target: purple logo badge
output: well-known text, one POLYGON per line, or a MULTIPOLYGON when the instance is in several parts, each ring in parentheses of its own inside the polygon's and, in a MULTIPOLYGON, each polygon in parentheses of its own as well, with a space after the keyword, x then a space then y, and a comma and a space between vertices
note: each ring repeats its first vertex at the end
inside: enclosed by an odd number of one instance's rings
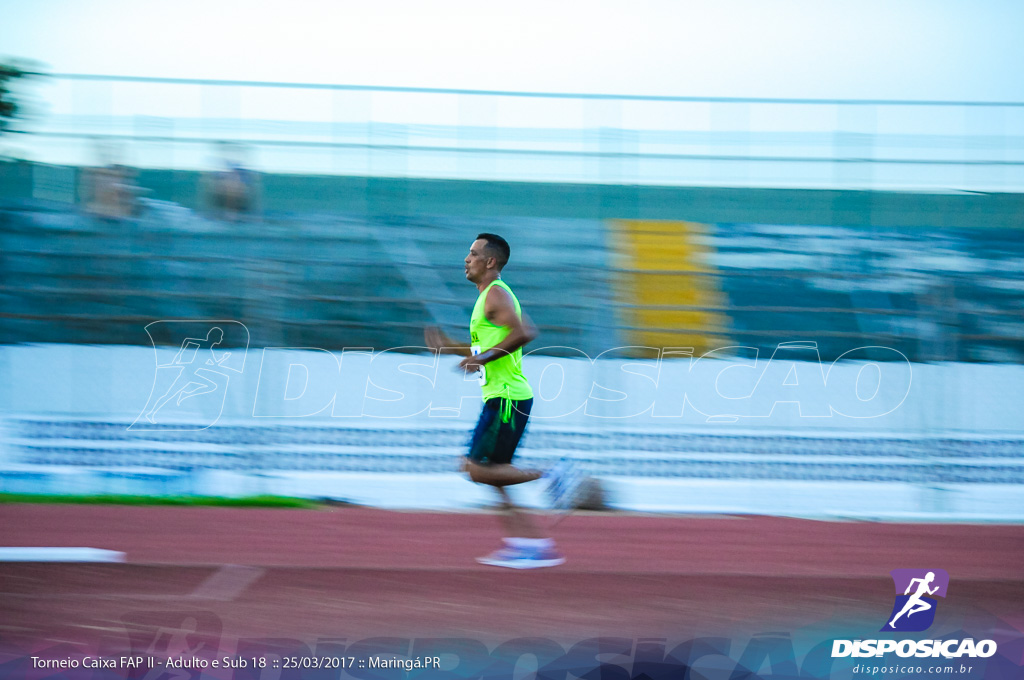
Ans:
POLYGON ((896 597, 892 612, 886 624, 880 631, 891 631, 914 632, 924 631, 932 625, 936 611, 937 601, 933 596, 946 597, 949 580, 949 574, 943 569, 895 569, 891 573, 895 585, 896 597))

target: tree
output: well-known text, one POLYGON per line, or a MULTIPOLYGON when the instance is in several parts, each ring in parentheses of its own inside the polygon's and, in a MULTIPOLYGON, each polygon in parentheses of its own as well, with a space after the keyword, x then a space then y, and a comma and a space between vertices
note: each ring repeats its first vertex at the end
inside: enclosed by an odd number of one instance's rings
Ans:
POLYGON ((10 63, 0 63, 0 135, 8 130, 14 119, 19 115, 19 104, 9 88, 11 82, 32 74, 20 66, 10 63))

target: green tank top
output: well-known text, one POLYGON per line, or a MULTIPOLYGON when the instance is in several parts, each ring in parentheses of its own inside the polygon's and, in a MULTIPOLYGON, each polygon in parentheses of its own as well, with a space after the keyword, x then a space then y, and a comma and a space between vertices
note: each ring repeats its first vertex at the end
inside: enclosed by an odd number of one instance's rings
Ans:
MULTIPOLYGON (((484 400, 499 397, 518 401, 533 398, 533 392, 522 371, 522 353, 521 348, 514 352, 491 361, 481 368, 480 381, 484 400)), ((474 306, 471 318, 470 327, 473 354, 478 354, 493 348, 505 339, 509 332, 509 328, 495 325, 486 318, 485 303, 488 292, 492 286, 497 285, 504 289, 512 298, 517 315, 522 316, 520 303, 507 284, 498 279, 487 286, 479 295, 474 306)))

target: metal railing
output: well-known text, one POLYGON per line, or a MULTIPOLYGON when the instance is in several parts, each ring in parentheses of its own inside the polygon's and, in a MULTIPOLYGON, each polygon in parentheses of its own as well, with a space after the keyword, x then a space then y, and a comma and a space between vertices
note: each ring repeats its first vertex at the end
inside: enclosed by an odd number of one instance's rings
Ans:
POLYGON ((575 182, 618 184, 1024 192, 1024 102, 998 102, 685 97, 501 91, 107 76, 86 74, 53 74, 35 81, 49 112, 28 122, 16 146, 37 161, 71 165, 101 165, 112 159, 137 167, 211 169, 219 163, 217 145, 223 141, 245 147, 248 163, 265 171, 380 176, 575 182))

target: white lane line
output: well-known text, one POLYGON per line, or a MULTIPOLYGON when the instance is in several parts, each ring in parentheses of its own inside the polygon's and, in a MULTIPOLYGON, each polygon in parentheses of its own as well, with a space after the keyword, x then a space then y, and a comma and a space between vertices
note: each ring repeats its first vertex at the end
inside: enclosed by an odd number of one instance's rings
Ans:
POLYGON ((234 600, 266 572, 263 568, 241 565, 224 565, 204 581, 188 596, 189 598, 225 601, 234 600))
POLYGON ((127 555, 123 552, 85 547, 1 547, 0 552, 0 562, 125 562, 127 555))

